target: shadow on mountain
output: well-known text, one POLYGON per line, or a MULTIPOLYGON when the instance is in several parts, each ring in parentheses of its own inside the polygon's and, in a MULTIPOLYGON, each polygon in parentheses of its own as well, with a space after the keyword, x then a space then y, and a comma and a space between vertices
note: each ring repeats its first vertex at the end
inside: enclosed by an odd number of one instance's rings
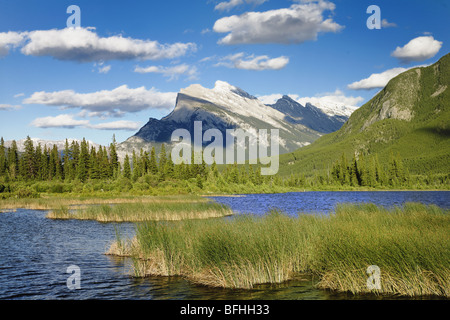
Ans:
POLYGON ((416 130, 427 134, 432 134, 437 135, 443 138, 450 138, 450 128, 445 128, 439 127, 435 126, 437 127, 426 127, 418 129, 416 130))

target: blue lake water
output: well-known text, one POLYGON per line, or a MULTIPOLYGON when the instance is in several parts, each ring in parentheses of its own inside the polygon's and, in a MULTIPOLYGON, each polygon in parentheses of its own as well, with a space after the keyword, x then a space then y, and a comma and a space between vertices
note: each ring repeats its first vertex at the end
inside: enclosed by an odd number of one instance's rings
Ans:
POLYGON ((379 191, 369 192, 353 191, 331 192, 319 191, 317 192, 297 192, 273 194, 251 194, 232 197, 211 197, 214 201, 228 205, 234 212, 243 213, 263 214, 272 209, 279 209, 288 214, 294 215, 300 212, 312 213, 317 212, 324 213, 332 211, 338 203, 373 203, 387 207, 400 206, 407 202, 420 202, 426 204, 434 204, 443 208, 450 208, 450 191, 379 191))
MULTIPOLYGON (((261 285, 252 290, 236 290, 218 289, 195 285, 179 277, 158 277, 139 279, 130 276, 131 259, 106 256, 104 253, 115 238, 115 224, 92 221, 68 220, 53 220, 45 218, 46 211, 20 209, 14 212, 0 212, 0 299, 227 299, 231 300, 250 299, 325 299, 360 298, 341 294, 336 294, 316 289, 314 285, 314 279, 293 280, 279 285, 261 285), (70 290, 67 286, 67 280, 71 274, 67 273, 67 268, 72 265, 79 266, 81 276, 79 290, 70 290)), ((279 208, 291 214, 301 211, 310 212, 327 212, 340 202, 372 202, 385 205, 399 205, 409 201, 429 203, 448 208, 450 192, 307 192, 301 193, 250 195, 239 197, 214 197, 216 201, 230 205, 236 212, 247 212, 262 214, 271 208, 279 208)), ((120 230, 123 235, 130 237, 134 234, 134 223, 120 223, 120 230)))

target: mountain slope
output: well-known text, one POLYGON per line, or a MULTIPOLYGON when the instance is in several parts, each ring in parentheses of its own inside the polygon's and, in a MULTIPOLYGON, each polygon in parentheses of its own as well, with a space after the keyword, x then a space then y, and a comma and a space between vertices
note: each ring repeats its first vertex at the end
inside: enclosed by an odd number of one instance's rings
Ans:
POLYGON ((320 110, 311 106, 304 107, 294 101, 289 101, 297 110, 292 114, 293 109, 288 110, 284 108, 285 99, 281 99, 276 104, 271 106, 263 104, 260 100, 239 88, 222 81, 216 81, 214 89, 208 89, 196 84, 181 90, 177 97, 176 106, 170 114, 160 120, 150 118, 147 124, 142 127, 137 133, 119 146, 119 151, 148 145, 149 143, 157 147, 163 143, 169 144, 172 132, 176 129, 188 129, 193 139, 193 129, 194 121, 202 121, 203 127, 203 132, 212 128, 219 129, 223 134, 228 129, 242 128, 255 135, 259 129, 279 129, 280 137, 280 153, 286 153, 309 144, 319 138, 322 134, 336 130, 341 126, 345 117, 337 116, 329 116, 320 110), (300 115, 299 110, 304 110, 300 115))
POLYGON ((411 69, 394 78, 372 99, 354 112, 340 130, 322 137, 309 146, 300 149, 295 152, 280 156, 280 175, 286 175, 292 173, 306 173, 310 174, 316 170, 322 171, 327 169, 344 153, 349 157, 363 153, 369 155, 378 154, 380 161, 386 163, 391 152, 400 154, 403 159, 404 164, 412 174, 448 173, 450 153, 450 53, 431 66, 411 69))

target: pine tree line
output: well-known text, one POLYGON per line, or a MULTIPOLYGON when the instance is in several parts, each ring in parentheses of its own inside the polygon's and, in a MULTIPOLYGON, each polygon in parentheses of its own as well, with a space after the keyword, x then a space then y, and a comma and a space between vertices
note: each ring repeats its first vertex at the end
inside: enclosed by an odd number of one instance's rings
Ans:
POLYGON ((52 148, 39 144, 35 147, 32 140, 28 136, 24 143, 24 152, 20 154, 15 140, 13 140, 10 147, 6 148, 2 137, 0 140, 0 176, 7 180, 42 181, 63 180, 70 181, 76 179, 84 182, 88 179, 108 179, 118 175, 119 167, 118 157, 115 148, 115 142, 111 143, 109 150, 105 147, 100 146, 97 150, 84 139, 79 143, 73 140, 70 144, 66 138, 64 150, 61 153, 54 144, 52 148))
POLYGON ((120 163, 116 148, 115 138, 108 148, 100 146, 97 150, 84 139, 79 143, 73 140, 70 144, 66 138, 64 150, 60 153, 55 145, 51 148, 39 144, 35 147, 29 135, 24 142, 25 149, 23 153, 18 152, 17 143, 13 140, 10 147, 6 148, 2 137, 0 141, 0 176, 5 181, 72 181, 76 179, 82 182, 90 180, 115 180, 121 177, 136 181, 140 178, 148 175, 156 177, 158 181, 173 180, 182 180, 197 179, 197 185, 202 186, 209 176, 216 178, 221 177, 225 182, 234 183, 242 183, 248 180, 260 185, 263 181, 260 170, 255 170, 250 166, 249 170, 242 169, 235 165, 227 166, 222 177, 215 162, 209 167, 204 160, 199 164, 194 163, 194 154, 192 154, 190 164, 183 163, 175 165, 171 157, 171 152, 167 153, 163 143, 158 156, 153 146, 150 152, 141 149, 137 153, 134 149, 131 155, 126 154, 122 164, 120 163))
POLYGON ((205 183, 214 190, 236 190, 228 186, 243 186, 249 192, 260 189, 254 187, 259 185, 265 190, 275 186, 291 188, 327 188, 327 186, 348 187, 398 187, 411 185, 448 185, 448 177, 441 177, 437 180, 431 177, 411 177, 399 154, 391 154, 388 163, 380 163, 377 155, 367 156, 363 154, 355 155, 349 161, 344 153, 328 170, 315 172, 308 176, 293 173, 288 177, 282 178, 278 175, 263 177, 259 166, 230 164, 222 165, 220 170, 215 162, 209 166, 203 160, 198 164, 194 162, 194 154, 192 154, 190 164, 175 164, 163 144, 158 155, 153 147, 150 152, 142 150, 138 152, 134 151, 120 163, 114 138, 108 148, 100 146, 96 149, 84 139, 79 143, 75 141, 70 143, 66 140, 64 149, 60 152, 55 145, 51 148, 39 144, 35 147, 31 139, 27 136, 24 153, 19 153, 16 142, 12 141, 11 146, 6 148, 2 137, 0 141, 0 182, 36 182, 43 181, 76 182, 115 181, 120 185, 124 183, 133 189, 133 184, 142 185, 141 189, 163 186, 166 181, 180 188, 187 186, 177 182, 185 180, 203 190, 205 183))
POLYGON ((369 159, 368 159, 361 153, 358 158, 355 154, 350 162, 346 158, 345 154, 342 154, 341 159, 335 162, 330 173, 333 181, 344 186, 366 186, 370 187, 387 186, 401 186, 408 182, 410 177, 407 167, 405 170, 401 157, 398 153, 395 155, 391 152, 387 170, 381 166, 377 154, 369 159))

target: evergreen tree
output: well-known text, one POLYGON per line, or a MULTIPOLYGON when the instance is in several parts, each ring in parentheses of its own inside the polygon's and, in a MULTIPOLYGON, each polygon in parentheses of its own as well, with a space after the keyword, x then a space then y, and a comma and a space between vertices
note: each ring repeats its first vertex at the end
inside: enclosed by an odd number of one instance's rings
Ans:
POLYGON ((368 167, 363 153, 361 153, 358 160, 359 180, 359 185, 364 186, 369 186, 369 180, 370 178, 368 172, 368 167))
POLYGON ((154 175, 156 175, 158 172, 158 168, 156 158, 156 153, 155 148, 156 147, 152 146, 149 163, 149 172, 154 175))
POLYGON ((100 146, 100 150, 103 150, 99 153, 98 158, 99 156, 100 175, 101 179, 106 179, 112 177, 111 174, 110 164, 106 147, 101 148, 100 146))
POLYGON ((191 160, 189 166, 189 176, 192 178, 196 178, 197 175, 200 174, 200 170, 199 166, 196 162, 196 156, 198 160, 199 159, 198 156, 195 155, 194 151, 192 151, 191 156, 191 160))
POLYGON ((397 177, 401 185, 402 185, 406 182, 405 173, 404 169, 403 162, 399 153, 397 153, 397 155, 395 159, 396 163, 397 171, 397 177))
POLYGON ((248 178, 249 182, 252 182, 250 183, 255 184, 255 174, 252 164, 249 164, 248 173, 248 178))
POLYGON ((128 154, 126 154, 123 167, 123 176, 126 178, 130 179, 131 177, 131 171, 130 162, 128 154))
POLYGON ((213 177, 217 178, 219 175, 219 173, 215 159, 215 157, 211 166, 211 172, 213 176, 213 177))
POLYGON ((164 172, 164 168, 166 164, 167 158, 166 150, 164 142, 161 146, 161 148, 159 156, 159 168, 158 168, 160 173, 162 173, 164 172))
POLYGON ((34 149, 33 142, 29 136, 28 135, 24 143, 24 145, 25 149, 23 157, 23 174, 25 179, 30 180, 35 178, 36 174, 35 152, 34 149))
POLYGON ((72 156, 72 151, 70 147, 67 138, 65 141, 65 145, 63 153, 63 171, 64 179, 70 181, 73 177, 73 172, 72 174, 73 169, 72 156))
POLYGON ((353 186, 358 186, 361 184, 360 181, 360 176, 357 159, 356 160, 356 155, 354 155, 350 169, 350 184, 353 186))
POLYGON ((80 146, 80 151, 77 168, 77 177, 80 181, 84 182, 85 181, 90 177, 88 177, 89 171, 89 157, 88 144, 85 139, 84 137, 83 139, 80 146))
POLYGON ((42 174, 43 180, 49 180, 49 161, 50 155, 47 146, 44 146, 41 157, 42 174))
POLYGON ((59 180, 63 180, 63 170, 61 157, 56 145, 53 146, 53 150, 55 161, 56 173, 55 177, 59 180))
POLYGON ((254 184, 256 185, 260 185, 263 184, 264 180, 262 175, 261 174, 261 168, 257 168, 255 171, 254 178, 255 176, 254 180, 254 184))
MULTIPOLYGON (((95 148, 92 145, 89 158, 89 178, 92 179, 99 179, 101 178, 100 171, 100 165, 99 156, 95 148)), ((99 152, 101 152, 100 149, 99 147, 99 152)))
POLYGON ((376 184, 383 185, 384 183, 384 173, 381 168, 379 163, 378 156, 376 153, 374 163, 375 171, 375 175, 374 173, 376 184))
POLYGON ((35 154, 34 157, 36 165, 36 175, 35 179, 40 180, 45 180, 47 177, 43 175, 44 168, 42 167, 46 164, 41 160, 43 160, 42 153, 42 147, 40 143, 39 142, 35 150, 35 154))
POLYGON ((6 151, 6 150, 3 137, 1 137, 0 142, 0 176, 5 176, 7 171, 6 151))
POLYGON ((133 181, 136 181, 141 175, 140 160, 137 156, 134 149, 133 148, 132 156, 132 160, 133 176, 132 174, 133 181))
POLYGON ((113 135, 113 140, 109 147, 110 165, 110 176, 112 177, 116 176, 120 169, 120 163, 119 165, 118 155, 116 149, 116 142, 115 135, 113 135))
POLYGON ((174 178, 175 173, 174 172, 174 164, 172 160, 171 153, 169 153, 169 156, 164 169, 164 174, 166 178, 174 178))
POLYGON ((238 184, 239 182, 239 172, 238 167, 236 162, 235 162, 232 167, 229 174, 229 180, 227 180, 231 183, 235 183, 238 184))
POLYGON ((340 180, 342 185, 349 185, 350 183, 350 172, 346 157, 344 153, 343 152, 341 159, 341 163, 340 174, 341 172, 340 180))
POLYGON ((203 189, 203 182, 202 177, 198 174, 196 177, 196 184, 198 188, 203 189))
POLYGON ((333 166, 332 169, 331 174, 333 181, 337 182, 341 184, 342 184, 343 180, 343 174, 341 171, 341 163, 340 165, 339 161, 336 161, 333 166))
POLYGON ((15 140, 13 140, 10 147, 8 148, 7 157, 7 161, 9 177, 13 180, 17 179, 19 175, 19 161, 17 144, 15 140))
POLYGON ((369 160, 367 167, 367 180, 368 186, 374 187, 377 185, 376 176, 376 168, 375 159, 373 158, 369 160))
POLYGON ((80 146, 77 141, 73 141, 72 144, 71 148, 72 150, 72 161, 71 175, 70 179, 72 180, 76 178, 78 175, 78 167, 80 156, 80 146))
POLYGON ((61 179, 62 177, 62 172, 61 163, 58 150, 56 145, 53 145, 51 152, 50 150, 49 163, 49 178, 50 180, 55 179, 61 179))
POLYGON ((141 161, 142 175, 144 175, 148 173, 149 171, 149 165, 150 163, 149 154, 146 150, 145 153, 141 147, 140 157, 141 161))

